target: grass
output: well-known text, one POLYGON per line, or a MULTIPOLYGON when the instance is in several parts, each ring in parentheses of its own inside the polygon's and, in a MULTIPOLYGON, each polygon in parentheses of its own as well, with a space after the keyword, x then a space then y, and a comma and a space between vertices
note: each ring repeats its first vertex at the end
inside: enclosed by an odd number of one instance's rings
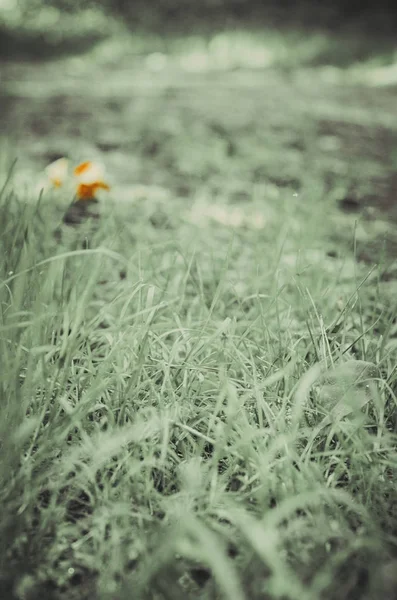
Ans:
MULTIPOLYGON (((223 216, 189 219, 185 199, 176 198, 121 204, 111 199, 101 205, 102 215, 96 231, 89 223, 75 230, 65 227, 60 245, 52 235, 69 199, 61 196, 25 197, 10 180, 1 194, 0 342, 1 346, 0 567, 4 598, 109 599, 274 599, 393 598, 397 523, 396 496, 396 334, 395 281, 382 281, 382 268, 356 263, 349 248, 330 257, 328 231, 334 215, 333 206, 317 202, 322 189, 315 177, 308 177, 298 198, 287 187, 277 191, 277 203, 269 202, 264 188, 255 188, 243 211, 263 210, 265 219, 260 229, 242 220, 222 224, 223 216)), ((217 198, 231 209, 227 196, 217 198)))
MULTIPOLYGON (((207 599, 393 599, 396 586, 396 365, 395 250, 382 246, 393 227, 384 217, 392 207, 383 185, 395 170, 395 129, 393 96, 364 89, 324 84, 318 64, 327 63, 337 42, 331 38, 233 32, 212 37, 162 40, 138 35, 98 45, 84 61, 47 64, 22 74, 7 122, 24 154, 1 193, 0 202, 0 411, 0 499, 0 588, 5 599, 207 599), (71 199, 63 190, 39 197, 31 190, 33 174, 61 152, 77 161, 89 155, 105 161, 115 183, 108 199, 100 200, 101 220, 74 228, 61 225, 62 236, 53 236, 71 199), (371 194, 383 199, 386 213, 372 212, 371 194), (337 201, 356 211, 351 216, 338 213, 337 201), (144 72, 128 70, 143 55, 144 72)), ((362 51, 340 46, 339 84, 349 80, 362 51)), ((393 58, 387 53, 360 66, 377 69, 393 58)), ((2 156, 2 173, 10 172, 8 157, 16 153, 12 141, 2 156)))
POLYGON ((132 58, 145 57, 149 68, 158 73, 168 64, 178 64, 188 71, 199 73, 210 71, 222 71, 244 69, 262 72, 265 68, 277 68, 290 72, 297 68, 308 68, 335 67, 334 73, 346 71, 348 82, 351 76, 362 77, 383 68, 395 65, 396 59, 396 48, 394 36, 370 36, 358 27, 354 29, 344 29, 332 33, 321 27, 307 28, 291 23, 275 28, 269 22, 230 26, 225 25, 185 28, 170 30, 161 28, 159 32, 147 30, 135 25, 132 31, 125 24, 115 21, 114 28, 118 35, 109 38, 94 48, 95 60, 99 61, 108 57, 115 60, 117 55, 122 59, 126 53, 132 58))

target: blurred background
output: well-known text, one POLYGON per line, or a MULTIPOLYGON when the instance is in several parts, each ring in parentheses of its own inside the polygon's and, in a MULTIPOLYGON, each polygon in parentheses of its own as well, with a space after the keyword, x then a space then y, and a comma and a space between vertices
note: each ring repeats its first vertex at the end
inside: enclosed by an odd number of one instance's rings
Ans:
POLYGON ((297 0, 85 0, 0 0, 0 137, 4 155, 18 158, 18 173, 26 173, 26 181, 60 156, 103 161, 117 183, 116 198, 131 198, 131 184, 162 186, 176 195, 193 199, 202 188, 209 198, 219 193, 250 197, 252 186, 264 184, 296 191, 303 187, 307 173, 349 206, 374 201, 388 209, 395 204, 397 153, 396 112, 397 66, 397 5, 385 0, 297 0))
POLYGON ((199 2, 192 0, 89 0, 83 4, 76 0, 0 0, 0 52, 2 57, 15 57, 23 55, 42 58, 51 51, 64 52, 83 50, 105 36, 118 25, 126 27, 133 32, 143 31, 165 35, 179 33, 195 33, 209 34, 215 30, 237 27, 255 28, 259 27, 302 30, 313 30, 336 34, 348 34, 360 39, 365 36, 365 43, 361 40, 361 47, 373 47, 382 40, 392 40, 396 33, 397 17, 397 4, 384 0, 335 0, 331 3, 320 0, 206 0, 199 2))

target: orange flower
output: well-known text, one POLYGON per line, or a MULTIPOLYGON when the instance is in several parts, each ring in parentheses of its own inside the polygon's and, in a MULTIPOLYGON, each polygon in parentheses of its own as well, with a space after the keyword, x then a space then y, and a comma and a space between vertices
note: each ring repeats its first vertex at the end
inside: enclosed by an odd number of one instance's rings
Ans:
POLYGON ((92 184, 86 184, 82 183, 78 185, 76 194, 79 200, 91 199, 95 197, 95 192, 99 189, 103 189, 108 190, 111 188, 103 182, 96 182, 92 184))
POLYGON ((85 161, 77 166, 74 170, 74 174, 77 180, 77 188, 76 193, 78 200, 86 200, 95 197, 95 193, 99 189, 109 190, 110 188, 108 184, 104 182, 105 172, 103 165, 89 161, 85 161))
POLYGON ((105 177, 105 170, 102 164, 90 161, 85 161, 76 166, 73 171, 74 178, 73 182, 69 175, 69 161, 65 158, 60 158, 49 165, 45 168, 46 178, 41 187, 43 189, 48 189, 49 185, 58 188, 68 183, 67 187, 72 186, 76 191, 77 200, 86 200, 95 198, 95 194, 99 189, 108 190, 110 189, 109 185, 104 181, 105 177))
POLYGON ((84 162, 79 164, 74 170, 74 174, 77 176, 79 176, 83 174, 88 171, 91 167, 92 166, 92 162, 90 161, 86 161, 84 162))

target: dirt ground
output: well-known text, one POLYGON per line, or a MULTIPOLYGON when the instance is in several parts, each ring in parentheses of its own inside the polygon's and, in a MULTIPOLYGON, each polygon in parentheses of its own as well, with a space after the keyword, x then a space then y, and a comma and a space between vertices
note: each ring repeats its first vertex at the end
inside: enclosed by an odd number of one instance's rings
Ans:
MULTIPOLYGON (((146 57, 126 51, 121 55, 90 53, 82 57, 70 57, 39 62, 9 62, 1 66, 2 84, 0 131, 18 158, 17 168, 27 172, 38 172, 59 156, 69 156, 74 160, 99 159, 106 164, 117 198, 127 202, 134 186, 139 184, 163 187, 172 195, 186 198, 187 203, 202 189, 213 198, 222 193, 232 203, 243 203, 257 184, 289 188, 297 194, 316 183, 320 202, 335 203, 350 222, 352 217, 388 224, 375 230, 373 240, 358 252, 358 257, 376 263, 380 251, 391 259, 397 258, 397 238, 393 224, 397 221, 397 86, 373 87, 355 83, 333 67, 309 68, 217 69, 210 65, 188 64, 157 53, 146 57)), ((329 237, 337 244, 346 243, 341 232, 332 230, 329 237)))

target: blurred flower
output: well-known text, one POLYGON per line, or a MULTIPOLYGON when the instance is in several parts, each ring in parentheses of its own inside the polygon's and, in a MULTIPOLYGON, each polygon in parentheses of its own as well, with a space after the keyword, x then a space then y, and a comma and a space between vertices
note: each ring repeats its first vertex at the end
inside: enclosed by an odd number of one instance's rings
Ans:
POLYGON ((69 166, 69 160, 65 158, 61 158, 56 160, 46 167, 45 172, 50 182, 56 187, 61 187, 66 181, 68 176, 69 166))
POLYGON ((74 174, 77 180, 77 186, 76 195, 79 200, 83 200, 95 198, 95 194, 98 189, 110 190, 110 186, 104 181, 105 177, 105 170, 102 164, 89 161, 85 161, 77 166, 74 170, 74 174))
POLYGON ((69 160, 66 158, 61 158, 48 165, 45 169, 45 180, 40 183, 40 189, 47 190, 52 187, 59 188, 65 186, 74 190, 78 200, 82 200, 95 199, 96 192, 100 189, 109 190, 109 186, 105 181, 105 170, 102 164, 90 161, 83 162, 74 168, 72 177, 69 173, 69 160))

